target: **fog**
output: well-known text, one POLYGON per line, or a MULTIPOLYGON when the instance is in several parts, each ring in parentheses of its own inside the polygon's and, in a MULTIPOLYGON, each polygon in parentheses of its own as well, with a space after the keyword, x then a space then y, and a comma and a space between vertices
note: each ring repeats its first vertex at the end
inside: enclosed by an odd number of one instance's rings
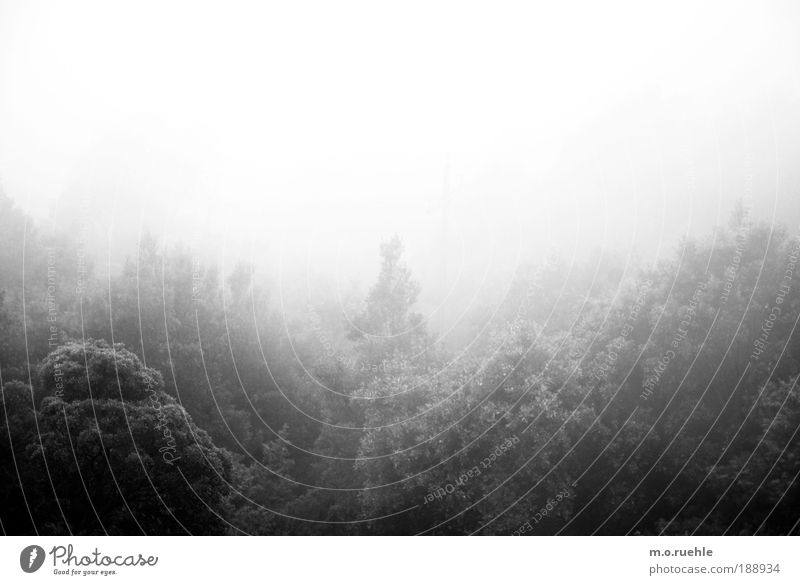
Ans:
POLYGON ((182 243, 230 265, 243 258, 290 289, 310 278, 327 279, 343 289, 372 280, 378 269, 378 243, 396 232, 405 240, 409 265, 423 283, 422 305, 436 307, 450 290, 468 298, 488 283, 501 288, 520 264, 555 252, 570 260, 598 251, 649 264, 672 252, 682 236, 709 236, 716 225, 725 224, 737 200, 749 200, 756 219, 793 225, 800 216, 798 175, 793 164, 800 152, 798 10, 789 3, 670 3, 656 9, 636 3, 565 3, 535 7, 525 3, 486 7, 461 3, 404 3, 391 9, 370 3, 293 3, 212 8, 196 3, 3 3, 0 14, 0 173, 6 193, 52 230, 87 229, 104 264, 116 270, 146 230, 168 245, 182 243))
MULTIPOLYGON (((0 2, 0 533, 44 536, 221 534, 282 535, 791 535, 800 531, 800 152, 800 9, 792 2, 400 2, 0 2)), ((724 564, 652 565, 668 547, 649 543, 650 555, 613 561, 615 583, 627 569, 726 569, 731 573, 779 573, 776 549, 724 564)), ((449 558, 441 567, 469 567, 473 581, 520 557, 520 568, 544 574, 527 556, 504 552, 481 560, 449 558)), ((26 539, 19 568, 36 572, 33 555, 46 552, 26 539)), ((347 576, 369 564, 348 554, 347 576)), ((242 554, 223 566, 241 570, 242 554)))

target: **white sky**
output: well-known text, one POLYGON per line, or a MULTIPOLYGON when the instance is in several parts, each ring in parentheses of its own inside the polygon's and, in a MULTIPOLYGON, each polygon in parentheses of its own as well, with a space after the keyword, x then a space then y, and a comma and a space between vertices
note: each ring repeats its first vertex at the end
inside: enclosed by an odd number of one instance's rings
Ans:
MULTIPOLYGON (((101 2, 0 2, 0 176, 7 192, 29 211, 44 218, 63 213, 75 196, 88 193, 104 221, 130 222, 131 203, 166 233, 183 234, 186 225, 259 240, 276 233, 287 248, 309 241, 324 251, 370 243, 395 230, 410 236, 412 253, 423 255, 440 224, 444 161, 450 160, 452 222, 469 238, 478 226, 497 230, 491 237, 508 237, 509 223, 568 229, 546 218, 566 213, 587 223, 609 215, 624 226, 632 203, 662 210, 661 192, 613 190, 605 195, 587 184, 570 194, 573 143, 614 144, 618 151, 598 153, 613 175, 625 172, 625 157, 642 152, 642 145, 606 136, 646 121, 656 134, 637 129, 667 159, 681 157, 687 142, 702 151, 712 133, 700 123, 722 112, 733 121, 752 101, 758 110, 772 91, 798 106, 796 12, 790 4, 719 2, 618 3, 384 2, 283 2, 279 3, 101 2), (685 135, 674 137, 661 106, 688 119, 685 135)), ((646 183, 652 160, 639 171, 646 183)), ((713 166, 700 155, 699 168, 713 166)))

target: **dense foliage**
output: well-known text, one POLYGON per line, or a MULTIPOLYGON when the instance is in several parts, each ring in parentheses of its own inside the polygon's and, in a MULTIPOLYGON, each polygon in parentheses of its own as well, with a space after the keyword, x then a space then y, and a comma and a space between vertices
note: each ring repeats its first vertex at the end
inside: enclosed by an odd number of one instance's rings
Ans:
POLYGON ((600 254, 570 266, 558 258, 519 272, 511 290, 490 309, 474 309, 459 350, 445 349, 414 308, 420 289, 402 259, 402 244, 396 237, 381 246, 381 273, 358 310, 347 320, 325 299, 288 310, 273 301, 246 264, 224 275, 185 251, 163 249, 145 237, 121 271, 104 280, 95 276, 73 236, 44 234, 0 195, 0 521, 4 533, 89 534, 245 533, 250 534, 462 534, 791 533, 800 519, 799 398, 800 240, 780 229, 752 225, 741 215, 707 241, 684 241, 670 260, 636 271, 600 254))

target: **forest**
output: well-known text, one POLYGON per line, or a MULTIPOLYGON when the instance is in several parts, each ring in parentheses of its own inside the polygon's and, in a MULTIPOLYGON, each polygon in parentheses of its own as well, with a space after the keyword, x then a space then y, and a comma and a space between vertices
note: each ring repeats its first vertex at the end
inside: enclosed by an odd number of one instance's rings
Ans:
POLYGON ((226 268, 194 257, 190 251, 144 233, 120 270, 98 276, 104 258, 93 256, 76 232, 45 230, 0 194, 0 527, 6 535, 228 534, 233 535, 523 535, 796 534, 800 517, 800 395, 797 388, 800 361, 800 234, 790 228, 754 223, 743 205, 725 224, 701 238, 683 239, 664 261, 643 267, 603 253, 588 253, 575 262, 554 252, 543 262, 521 266, 497 304, 473 306, 461 344, 444 345, 416 306, 421 287, 404 259, 402 238, 389 236, 373 253, 380 272, 348 320, 325 292, 282 308, 273 290, 247 262, 226 268))

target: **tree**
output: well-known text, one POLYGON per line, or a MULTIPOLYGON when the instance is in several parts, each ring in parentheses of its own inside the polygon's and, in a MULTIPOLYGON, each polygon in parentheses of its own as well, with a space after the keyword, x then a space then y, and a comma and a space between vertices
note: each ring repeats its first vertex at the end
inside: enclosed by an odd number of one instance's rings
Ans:
POLYGON ((3 385, 0 391, 0 523, 7 533, 35 533, 28 507, 33 504, 26 499, 20 484, 20 475, 24 470, 25 449, 35 440, 37 433, 32 389, 27 385, 13 380, 3 385))
POLYGON ((380 272, 377 281, 369 291, 362 311, 354 318, 349 337, 356 342, 363 371, 368 374, 371 370, 379 372, 402 362, 404 357, 414 356, 416 365, 425 365, 427 335, 424 328, 421 315, 412 311, 420 290, 419 284, 412 278, 410 270, 402 260, 403 247, 401 239, 396 235, 380 245, 380 254, 382 259, 380 272))
POLYGON ((224 505, 230 489, 231 469, 230 455, 214 445, 207 433, 196 426, 183 408, 172 398, 163 392, 160 374, 142 365, 136 356, 119 344, 112 346, 103 341, 92 341, 85 344, 71 343, 52 352, 40 367, 40 378, 44 396, 37 416, 39 439, 30 440, 25 449, 23 487, 27 496, 36 502, 36 521, 51 534, 100 534, 219 534, 225 530, 224 505))
POLYGON ((119 343, 112 345, 103 340, 89 340, 85 343, 70 342, 57 348, 44 359, 39 368, 39 397, 52 396, 62 398, 66 403, 87 399, 102 399, 132 402, 144 400, 163 389, 163 378, 158 371, 144 366, 136 355, 126 349, 124 345, 119 343))

